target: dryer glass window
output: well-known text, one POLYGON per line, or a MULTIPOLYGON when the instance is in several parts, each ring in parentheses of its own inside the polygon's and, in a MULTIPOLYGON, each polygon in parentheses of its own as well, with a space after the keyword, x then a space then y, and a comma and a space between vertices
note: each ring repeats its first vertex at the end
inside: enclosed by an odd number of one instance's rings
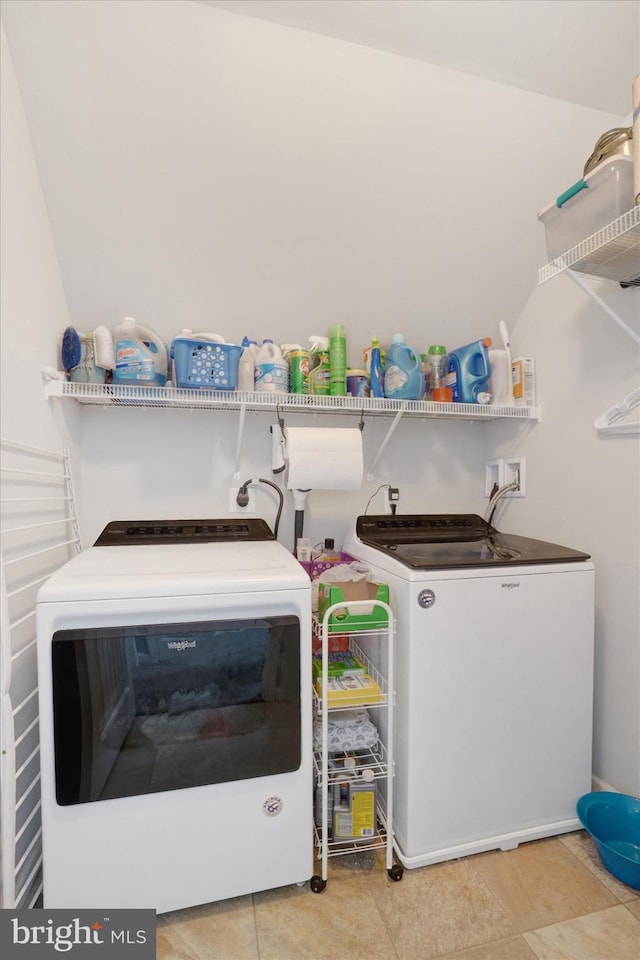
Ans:
POLYGON ((298 769, 301 761, 300 704, 300 622, 295 616, 277 616, 254 619, 56 631, 52 642, 56 787, 57 803, 67 805, 280 774, 298 769))

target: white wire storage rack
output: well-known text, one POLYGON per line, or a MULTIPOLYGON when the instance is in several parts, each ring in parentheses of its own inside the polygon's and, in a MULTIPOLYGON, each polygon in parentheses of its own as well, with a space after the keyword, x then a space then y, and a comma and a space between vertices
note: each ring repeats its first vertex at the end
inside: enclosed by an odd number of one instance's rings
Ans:
POLYGON ((401 419, 406 416, 414 419, 485 422, 508 418, 526 422, 542 420, 540 406, 497 406, 467 403, 397 400, 382 398, 365 398, 267 393, 134 385, 77 383, 60 379, 50 379, 46 384, 45 391, 47 399, 57 401, 64 398, 72 399, 81 404, 101 407, 128 406, 220 411, 238 411, 239 417, 233 478, 240 479, 240 462, 246 412, 272 412, 280 422, 286 413, 351 415, 359 418, 362 425, 366 417, 392 418, 387 432, 367 470, 368 479, 373 479, 373 472, 385 448, 401 419))
POLYGON ((322 694, 313 688, 314 715, 321 721, 322 738, 320 750, 314 750, 314 772, 315 784, 321 795, 319 823, 314 823, 315 844, 322 873, 312 876, 310 883, 311 891, 321 893, 327 884, 329 858, 369 850, 384 849, 387 873, 390 879, 397 881, 403 877, 403 867, 393 862, 394 846, 393 823, 393 785, 394 767, 393 748, 394 726, 393 718, 395 693, 394 682, 394 643, 395 621, 390 605, 377 599, 342 602, 329 606, 320 622, 315 620, 314 628, 322 638, 322 694), (374 836, 355 840, 331 837, 329 825, 329 790, 338 784, 345 774, 331 772, 329 767, 328 726, 332 710, 359 710, 363 707, 375 714, 384 714, 384 721, 377 725, 384 730, 375 745, 357 753, 357 771, 371 770, 376 786, 376 808, 377 828, 374 836), (329 637, 337 634, 348 635, 349 651, 360 659, 379 688, 380 694, 368 701, 355 703, 341 702, 329 705, 328 679, 329 637), (352 629, 331 624, 333 615, 346 607, 350 614, 368 613, 373 605, 379 618, 365 629, 352 629))
POLYGON ((1 907, 16 909, 34 907, 42 891, 42 874, 38 696, 36 654, 36 600, 39 586, 81 547, 68 448, 57 452, 0 438, 0 471, 2 475, 0 564, 0 712, 0 823, 2 850, 1 907))
POLYGON ((640 205, 636 205, 621 216, 586 238, 554 260, 539 269, 539 283, 543 283, 568 269, 588 275, 630 284, 640 283, 640 205))

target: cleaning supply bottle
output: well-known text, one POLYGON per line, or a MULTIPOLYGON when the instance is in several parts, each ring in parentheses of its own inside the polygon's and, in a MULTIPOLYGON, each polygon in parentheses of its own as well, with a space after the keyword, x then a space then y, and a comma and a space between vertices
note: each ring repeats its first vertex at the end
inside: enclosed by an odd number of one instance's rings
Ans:
POLYGON ((370 396, 373 398, 384 398, 384 373, 382 363, 380 347, 372 347, 371 353, 371 357, 369 369, 370 379, 370 396))
POLYGON ((445 345, 430 345, 427 355, 430 377, 431 400, 435 402, 452 402, 452 396, 451 388, 447 384, 447 379, 449 367, 449 356, 445 345))
POLYGON ((424 393, 424 378, 419 354, 406 344, 402 334, 395 334, 386 356, 384 375, 384 394, 386 398, 417 400, 421 399, 424 393))
POLYGON ((309 341, 309 393, 316 395, 330 395, 330 366, 329 341, 328 337, 310 336, 309 341))
POLYGON ((367 371, 370 370, 371 362, 371 357, 373 349, 377 348, 380 352, 380 358, 382 369, 384 369, 385 355, 385 351, 381 346, 377 336, 372 336, 371 344, 363 349, 363 363, 364 367, 367 371))
POLYGON ((262 392, 286 393, 288 389, 288 368, 279 346, 276 345, 272 339, 265 338, 257 352, 255 362, 255 392, 262 392))
POLYGON ((243 352, 240 357, 238 369, 238 374, 237 389, 241 391, 253 392, 255 388, 255 361, 256 349, 246 335, 242 341, 243 352))
POLYGON ((304 395, 309 393, 309 351, 305 349, 299 344, 283 344, 281 348, 284 359, 288 366, 289 376, 289 392, 295 394, 300 394, 304 395))
POLYGON ((330 328, 329 345, 330 379, 330 395, 335 396, 346 396, 346 338, 344 325, 340 324, 336 324, 330 328))
POLYGON ((168 358, 166 345, 158 335, 132 318, 128 317, 114 330, 115 358, 115 367, 113 371, 113 383, 129 384, 136 382, 142 382, 148 385, 164 386, 167 380, 168 358))
POLYGON ((353 768, 347 769, 345 760, 345 774, 334 787, 333 813, 333 837, 337 839, 369 840, 376 835, 376 789, 374 770, 367 768, 359 772, 353 768))
POLYGON ((427 354, 421 353, 420 355, 421 367, 424 380, 424 389, 423 400, 431 400, 431 369, 427 354))
POLYGON ((325 538, 321 555, 316 559, 327 562, 327 561, 335 563, 340 561, 340 554, 336 551, 334 538, 325 538))
POLYGON ((472 403, 489 403, 491 398, 488 388, 491 371, 488 349, 492 344, 491 338, 485 337, 450 351, 447 384, 451 389, 453 402, 472 403))

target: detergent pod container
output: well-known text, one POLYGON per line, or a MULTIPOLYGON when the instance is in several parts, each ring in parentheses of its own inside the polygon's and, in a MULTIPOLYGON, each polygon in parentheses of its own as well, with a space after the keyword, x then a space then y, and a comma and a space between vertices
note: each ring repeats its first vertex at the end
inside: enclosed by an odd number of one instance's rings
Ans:
POLYGON ((421 399, 424 393, 425 384, 420 355, 405 343, 403 335, 395 334, 386 355, 384 371, 384 397, 391 399, 400 399, 417 400, 421 399))
POLYGON ((488 350, 492 343, 491 338, 487 337, 450 351, 449 356, 449 367, 447 377, 447 385, 452 389, 452 402, 469 403, 490 403, 491 395, 489 391, 489 383, 491 372, 489 354, 488 350))
POLYGON ((115 366, 113 372, 113 383, 124 384, 141 383, 146 385, 165 386, 167 379, 168 361, 166 345, 156 333, 140 324, 134 318, 126 318, 114 331, 115 357, 115 366))

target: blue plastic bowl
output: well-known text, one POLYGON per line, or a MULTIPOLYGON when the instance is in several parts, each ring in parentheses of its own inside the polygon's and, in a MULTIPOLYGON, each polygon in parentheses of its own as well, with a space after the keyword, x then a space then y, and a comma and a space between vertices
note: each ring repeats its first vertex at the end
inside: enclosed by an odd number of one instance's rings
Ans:
POLYGON ((640 889, 640 799, 614 792, 592 792, 581 797, 577 804, 577 814, 585 829, 594 839, 601 860, 606 869, 618 879, 636 889, 640 889))

